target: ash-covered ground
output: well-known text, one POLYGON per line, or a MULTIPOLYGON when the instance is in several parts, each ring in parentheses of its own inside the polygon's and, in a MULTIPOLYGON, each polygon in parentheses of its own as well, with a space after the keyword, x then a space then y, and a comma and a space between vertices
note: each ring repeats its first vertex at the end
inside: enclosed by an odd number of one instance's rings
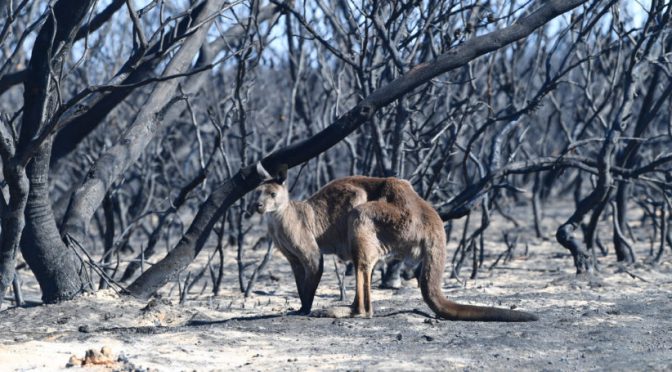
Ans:
MULTIPOLYGON (((334 319, 284 315, 299 306, 290 267, 279 253, 275 253, 268 267, 257 281, 253 295, 245 300, 238 290, 235 252, 227 251, 223 293, 214 298, 205 282, 194 285, 185 304, 179 304, 176 288, 166 288, 161 300, 142 301, 118 295, 112 290, 101 291, 63 304, 9 309, 0 312, 0 371, 64 370, 72 354, 82 359, 87 350, 109 347, 115 363, 72 368, 94 370, 151 369, 160 371, 265 370, 672 370, 672 251, 667 251, 660 265, 637 264, 626 268, 616 265, 613 255, 600 258, 600 273, 593 279, 576 278, 570 256, 553 240, 532 238, 529 231, 517 229, 507 222, 497 220, 486 234, 487 256, 476 280, 469 280, 470 264, 462 268, 461 281, 444 276, 444 293, 457 302, 523 309, 539 315, 540 321, 528 323, 457 322, 435 319, 422 300, 415 280, 405 282, 403 288, 396 290, 375 289, 374 294, 374 319, 334 319), (504 231, 521 235, 513 259, 489 269, 498 256, 507 249, 502 237, 504 231)), ((342 305, 332 257, 325 258, 325 272, 313 309, 342 305)), ((39 298, 39 291, 25 271, 27 298, 39 298)), ((643 260, 649 252, 648 242, 636 246, 638 257, 643 260)), ((264 253, 261 248, 258 252, 246 252, 246 261, 260 260, 264 253)), ((353 297, 354 277, 346 277, 348 301, 353 297)), ((195 271, 207 258, 205 254, 192 266, 195 271)), ((452 257, 457 234, 453 234, 449 250, 452 257)))

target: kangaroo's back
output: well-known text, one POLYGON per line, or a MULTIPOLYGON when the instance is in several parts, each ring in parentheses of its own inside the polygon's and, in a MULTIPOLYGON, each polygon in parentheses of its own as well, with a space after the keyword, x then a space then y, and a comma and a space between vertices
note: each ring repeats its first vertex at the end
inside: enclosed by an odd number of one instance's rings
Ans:
POLYGON ((317 241, 324 253, 337 254, 343 259, 347 260, 351 259, 347 241, 348 225, 348 215, 355 207, 370 201, 383 200, 394 203, 403 203, 404 194, 408 194, 409 190, 416 195, 409 183, 406 181, 393 178, 384 178, 360 176, 351 176, 335 180, 327 184, 305 201, 312 207, 315 217, 315 229, 314 234, 317 241))

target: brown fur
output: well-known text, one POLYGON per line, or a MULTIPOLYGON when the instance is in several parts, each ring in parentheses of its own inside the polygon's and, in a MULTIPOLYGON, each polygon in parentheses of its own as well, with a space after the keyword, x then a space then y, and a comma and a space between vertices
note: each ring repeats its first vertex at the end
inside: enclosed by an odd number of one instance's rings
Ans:
POLYGON ((381 257, 391 254, 401 258, 421 259, 423 267, 419 281, 424 300, 437 315, 452 320, 507 321, 529 321, 538 319, 532 314, 504 309, 457 304, 448 300, 442 292, 442 280, 445 264, 445 246, 446 238, 442 221, 431 205, 421 198, 407 181, 399 179, 353 176, 339 179, 331 182, 305 201, 290 201, 286 186, 273 182, 259 186, 258 202, 253 206, 261 213, 267 213, 269 230, 272 239, 291 264, 302 305, 300 313, 305 314, 310 313, 315 293, 323 271, 322 254, 335 254, 344 260, 354 262, 356 274, 356 294, 350 315, 371 317, 373 313, 371 294, 371 277, 374 266, 381 257))

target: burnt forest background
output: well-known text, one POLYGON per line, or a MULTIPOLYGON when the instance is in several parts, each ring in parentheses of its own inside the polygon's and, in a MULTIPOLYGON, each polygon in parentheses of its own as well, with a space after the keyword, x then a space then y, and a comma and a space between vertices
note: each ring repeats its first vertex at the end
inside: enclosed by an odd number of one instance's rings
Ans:
POLYGON ((181 296, 199 279, 207 280, 207 290, 216 295, 222 285, 223 256, 227 250, 237 255, 241 295, 247 294, 270 256, 271 244, 259 228, 259 218, 244 219, 251 191, 261 182, 257 162, 274 175, 285 164, 291 168, 288 181, 294 198, 305 198, 332 179, 353 174, 404 178, 439 211, 449 233, 459 223, 461 234, 448 234, 459 246, 449 253, 451 275, 476 277, 489 253, 483 243, 492 216, 498 214, 567 249, 579 275, 599 275, 598 255, 626 266, 637 262, 653 266, 672 251, 672 104, 672 7, 669 1, 512 1, 366 0, 262 1, 0 0, 0 189, 0 306, 22 304, 20 269, 28 266, 40 285, 43 302, 56 302, 108 287, 147 298, 168 283, 179 281, 181 296), (573 205, 573 213, 556 226, 544 222, 544 210, 558 203, 573 205), (260 263, 245 257, 250 249, 269 250, 260 263), (209 258, 199 270, 184 270, 200 254, 209 258), (511 214, 512 206, 524 206, 532 217, 525 220, 511 214), (634 255, 633 244, 649 244, 648 255, 634 255))

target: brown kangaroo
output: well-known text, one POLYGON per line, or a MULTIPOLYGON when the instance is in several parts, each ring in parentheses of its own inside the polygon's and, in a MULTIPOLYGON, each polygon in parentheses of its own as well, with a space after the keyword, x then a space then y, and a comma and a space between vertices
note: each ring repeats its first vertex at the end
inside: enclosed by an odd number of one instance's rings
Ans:
POLYGON ((452 320, 489 321, 531 321, 539 319, 533 314, 505 309, 458 304, 447 299, 442 291, 442 280, 445 264, 445 246, 446 238, 442 221, 436 211, 416 193, 409 182, 400 179, 357 176, 346 177, 332 181, 305 201, 291 201, 284 181, 287 175, 285 170, 277 179, 266 181, 258 187, 257 201, 252 206, 258 213, 267 213, 269 232, 275 244, 288 260, 292 268, 302 305, 297 314, 310 314, 315 293, 323 272, 323 254, 335 254, 344 261, 353 261, 356 273, 356 296, 347 316, 371 317, 373 313, 371 294, 371 277, 373 269, 379 258, 389 254, 402 258, 421 259, 422 267, 419 283, 424 300, 433 311, 441 317, 452 320))

